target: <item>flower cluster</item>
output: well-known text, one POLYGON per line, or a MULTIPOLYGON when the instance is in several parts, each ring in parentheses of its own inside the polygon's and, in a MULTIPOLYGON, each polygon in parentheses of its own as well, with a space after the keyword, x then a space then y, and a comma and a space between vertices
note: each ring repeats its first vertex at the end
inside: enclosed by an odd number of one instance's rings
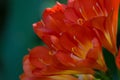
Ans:
POLYGON ((96 72, 96 70, 103 71, 101 72, 105 72, 108 70, 103 57, 102 47, 106 48, 106 49, 112 53, 112 54, 116 59, 116 63, 119 69, 120 67, 120 50, 117 58, 116 56, 118 52, 118 50, 116 46, 116 40, 118 21, 118 16, 119 0, 68 0, 67 4, 61 4, 57 2, 56 5, 51 8, 49 8, 45 9, 44 14, 43 12, 42 20, 38 22, 33 24, 33 27, 35 32, 44 42, 47 46, 38 46, 30 50, 28 55, 25 56, 23 62, 23 66, 24 72, 20 77, 21 80, 93 80, 95 76, 93 76, 96 72))

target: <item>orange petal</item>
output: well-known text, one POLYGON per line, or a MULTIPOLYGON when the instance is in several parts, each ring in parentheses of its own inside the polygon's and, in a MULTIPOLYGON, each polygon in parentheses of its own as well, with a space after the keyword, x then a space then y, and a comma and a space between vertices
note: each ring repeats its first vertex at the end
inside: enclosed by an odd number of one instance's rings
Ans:
POLYGON ((92 20, 89 20, 91 21, 87 23, 89 24, 85 23, 88 25, 91 25, 94 29, 94 30, 96 33, 103 46, 109 50, 110 52, 115 53, 116 51, 116 47, 115 44, 117 42, 112 40, 116 38, 114 37, 115 38, 112 37, 113 33, 110 33, 113 31, 110 29, 114 29, 111 27, 114 27, 110 25, 112 25, 111 22, 111 18, 107 17, 108 18, 104 17, 95 17, 97 18, 93 18, 92 20))
POLYGON ((67 53, 59 51, 60 52, 58 52, 55 54, 57 58, 60 62, 66 66, 76 67, 76 63, 77 64, 71 57, 69 53, 67 53))
POLYGON ((94 68, 94 69, 98 69, 102 71, 106 71, 107 69, 106 65, 105 64, 104 59, 102 54, 102 50, 100 46, 95 46, 89 50, 87 54, 86 59, 89 65, 90 66, 94 68), (91 66, 91 64, 92 64, 92 65, 91 66))
MULTIPOLYGON (((114 24, 114 21, 112 21, 114 16, 114 14, 114 12, 115 11, 111 12, 108 16, 106 20, 106 26, 105 24, 106 32, 104 34, 110 45, 108 46, 111 46, 106 48, 114 54, 116 54, 117 50, 116 45, 116 40, 117 36, 116 38, 117 34, 117 21, 115 26, 114 24)), ((119 14, 115 14, 116 15, 117 15, 119 14)))
MULTIPOLYGON (((79 58, 75 57, 75 54, 74 56, 71 52, 71 54, 63 52, 64 51, 60 51, 56 53, 56 56, 59 61, 64 65, 68 67, 67 69, 68 69, 69 74, 73 73, 75 74, 78 73, 88 73, 86 74, 90 73, 93 74, 94 72, 90 66, 88 68, 88 64, 85 62, 86 61, 79 58), (73 70, 72 72, 70 71, 73 70), (76 72, 74 72, 74 71, 75 71, 76 72)), ((64 71, 63 72, 64 74, 64 71)))
POLYGON ((43 21, 45 25, 46 28, 59 32, 60 32, 61 28, 59 27, 60 25, 63 29, 65 27, 62 27, 64 23, 63 19, 64 17, 63 11, 64 9, 64 5, 63 5, 59 3, 58 3, 52 8, 48 8, 44 11, 43 16, 43 21))
POLYGON ((32 72, 32 71, 34 68, 34 66, 30 63, 29 59, 29 55, 26 55, 24 58, 23 63, 23 67, 24 73, 28 76, 32 76, 30 77, 34 76, 32 72))
POLYGON ((76 14, 74 9, 72 8, 66 8, 65 12, 64 13, 66 18, 65 21, 67 18, 67 22, 72 23, 70 22, 75 23, 77 24, 77 21, 79 18, 80 17, 76 15, 78 14, 76 14), (72 15, 72 16, 71 17, 71 15, 72 15))
POLYGON ((90 19, 99 15, 101 15, 100 9, 98 8, 99 4, 98 5, 97 0, 84 0, 86 1, 82 0, 78 1, 80 0, 74 0, 74 7, 77 12, 78 10, 80 15, 81 14, 84 19, 85 20, 86 20, 90 19), (96 6, 96 4, 97 4, 97 5, 96 6), (89 7, 88 8, 88 6, 89 6, 89 7))
MULTIPOLYGON (((39 46, 34 48, 30 51, 30 58, 29 58, 32 65, 34 65, 35 69, 34 67, 34 71, 33 69, 32 72, 36 77, 47 76, 59 74, 62 74, 66 72, 63 70, 68 70, 64 65, 60 64, 60 62, 56 59, 54 55, 50 53, 49 49, 45 47, 44 47, 39 46)), ((68 74, 72 74, 70 73, 65 73, 68 74)))
POLYGON ((86 27, 83 27, 83 26, 73 25, 73 27, 69 28, 68 32, 72 38, 72 36, 75 41, 78 42, 79 45, 79 47, 83 47, 84 48, 85 46, 87 47, 89 42, 90 43, 94 37, 96 37, 94 32, 88 28, 86 27), (84 36, 83 35, 84 35, 84 36), (87 45, 87 46, 86 45, 87 45))
MULTIPOLYGON (((54 14, 58 12, 59 13, 63 12, 65 6, 57 2, 57 4, 51 8, 47 8, 44 12, 43 15, 43 19, 44 19, 50 15, 54 14)), ((58 18, 62 18, 60 17, 56 15, 58 18)))
POLYGON ((79 80, 73 76, 69 75, 59 75, 57 76, 51 76, 50 78, 54 80, 79 80))
POLYGON ((70 38, 68 34, 64 33, 60 36, 59 41, 60 39, 60 43, 64 49, 65 51, 65 49, 69 51, 72 51, 72 48, 76 46, 75 41, 71 38, 70 38))
POLYGON ((20 74, 20 80, 54 80, 54 79, 47 77, 35 77, 27 76, 26 74, 22 74, 21 76, 20 74))
POLYGON ((34 23, 33 26, 34 32, 41 38, 45 35, 56 34, 56 32, 50 29, 46 28, 43 22, 41 20, 40 22, 34 23))
MULTIPOLYGON (((70 75, 59 75, 53 76, 39 77, 30 77, 24 74, 23 74, 21 75, 20 76, 20 80, 79 80, 75 77, 70 75)), ((92 77, 88 76, 80 76, 84 78, 85 78, 85 77, 89 79, 92 79, 92 77)))
POLYGON ((39 46, 34 48, 30 51, 30 62, 35 66, 39 68, 42 68, 48 65, 52 64, 52 57, 53 56, 49 55, 49 49, 45 47, 39 46))

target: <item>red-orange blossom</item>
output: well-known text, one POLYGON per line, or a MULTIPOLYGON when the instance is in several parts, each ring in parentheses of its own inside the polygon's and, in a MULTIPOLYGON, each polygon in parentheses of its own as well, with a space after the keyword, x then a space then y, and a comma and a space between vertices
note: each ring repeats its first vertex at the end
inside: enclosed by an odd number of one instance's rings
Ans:
MULTIPOLYGON (((38 46, 32 49, 29 53, 24 59, 23 63, 24 73, 25 74, 21 75, 21 80, 61 80, 59 79, 65 80, 78 80, 78 79, 70 75, 73 74, 92 74, 96 73, 94 71, 95 69, 100 70, 105 72, 107 69, 103 58, 102 51, 102 45, 115 55, 116 51, 116 38, 117 28, 118 10, 118 6, 119 0, 68 0, 68 1, 67 5, 61 4, 57 2, 57 3, 54 7, 46 9, 43 14, 42 20, 34 24, 33 25, 35 33, 44 41, 47 46, 38 46), (59 74, 59 78, 55 78, 58 77, 59 74), (63 78, 64 75, 64 79, 63 78)), ((93 78, 89 78, 88 80, 92 79, 93 78)))

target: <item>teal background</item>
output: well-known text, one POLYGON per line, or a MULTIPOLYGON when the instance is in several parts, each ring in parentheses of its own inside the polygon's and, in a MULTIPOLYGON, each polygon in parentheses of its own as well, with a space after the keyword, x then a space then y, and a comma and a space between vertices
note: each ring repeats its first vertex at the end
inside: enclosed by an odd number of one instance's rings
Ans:
MULTIPOLYGON (((22 60, 24 55, 28 54, 28 48, 32 48, 38 45, 42 45, 43 44, 41 40, 37 37, 33 31, 32 24, 40 20, 41 19, 41 15, 43 11, 46 7, 50 7, 54 5, 56 1, 56 0, 1 0, 0 3, 0 39, 0 80, 19 80, 19 75, 23 72, 22 67, 22 60)), ((65 0, 58 0, 60 2, 64 3, 67 1, 65 0)), ((118 38, 120 38, 120 35, 118 35, 118 38)), ((119 20, 119 24, 120 26, 120 21, 119 20)), ((119 33, 120 31, 120 27, 119 28, 119 33)), ((117 43, 120 44, 120 42, 117 43)), ((119 17, 120 19, 120 16, 119 17)))
MULTIPOLYGON (((37 37, 33 31, 32 24, 40 20, 41 19, 41 15, 43 11, 46 7, 50 7, 54 5, 56 2, 56 0, 1 0, 0 3, 0 80, 19 80, 19 75, 23 72, 22 67, 22 60, 24 55, 27 54, 28 54, 28 48, 32 48, 38 45, 41 45, 42 43, 42 41, 37 37)), ((66 0, 61 0, 59 1, 63 2, 66 0)))

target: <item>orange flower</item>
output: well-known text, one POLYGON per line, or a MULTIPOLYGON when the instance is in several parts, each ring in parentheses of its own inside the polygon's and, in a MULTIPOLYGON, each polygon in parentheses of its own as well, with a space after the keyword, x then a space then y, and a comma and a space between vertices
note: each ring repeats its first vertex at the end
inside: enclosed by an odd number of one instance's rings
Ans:
MULTIPOLYGON (((45 42, 48 47, 40 46, 36 47, 31 50, 29 55, 25 57, 23 64, 24 73, 21 77, 21 80, 25 80, 27 79, 34 80, 38 80, 39 78, 44 80, 51 79, 50 75, 51 76, 62 75, 68 75, 65 77, 69 77, 71 78, 70 74, 92 74, 96 73, 94 71, 95 69, 103 71, 106 71, 107 69, 105 64, 104 61, 102 53, 101 45, 94 31, 94 30, 89 27, 85 27, 82 25, 80 24, 83 24, 84 20, 80 18, 80 20, 78 17, 77 23, 73 23, 68 20, 70 20, 76 21, 73 19, 76 19, 74 14, 75 9, 67 8, 70 7, 74 4, 70 2, 73 1, 77 3, 80 1, 76 0, 69 0, 70 3, 67 5, 65 5, 58 3, 52 8, 48 8, 44 11, 43 15, 43 19, 41 21, 34 24, 33 23, 35 33, 45 42), (70 19, 66 19, 70 14, 73 15, 70 19)), ((74 7, 77 9, 79 6, 74 7)), ((71 79, 74 80, 76 80, 76 78, 71 79)), ((91 18, 90 15, 87 17, 91 18)))
MULTIPOLYGON (((62 65, 68 68, 65 68, 65 70, 73 70, 71 71, 63 71, 64 74, 67 74, 76 73, 76 71, 79 73, 93 73, 93 69, 96 69, 104 71, 106 70, 106 67, 103 58, 101 50, 101 46, 99 43, 93 30, 90 30, 89 28, 81 26, 77 24, 68 24, 64 22, 64 17, 65 19, 64 13, 66 6, 59 3, 52 8, 47 8, 43 14, 43 20, 40 22, 33 24, 35 33, 48 45, 49 49, 50 56, 51 55, 52 55, 57 58, 57 59, 61 64, 59 65, 62 65)), ((40 50, 39 52, 40 56, 42 54, 40 50)), ((39 65, 35 63, 37 67, 39 65)), ((33 57, 35 55, 34 53, 33 57)), ((37 50, 36 53, 38 52, 37 50)), ((53 63, 55 64, 54 61, 53 63)), ((53 69, 52 71, 54 71, 53 69)), ((38 58, 39 60, 39 57, 38 58)), ((52 58, 53 60, 53 57, 52 58)))
POLYGON ((78 79, 70 75, 66 75, 52 76, 38 76, 34 75, 34 70, 37 69, 34 65, 31 64, 29 59, 29 55, 26 55, 24 58, 23 63, 23 67, 25 74, 24 72, 21 76, 20 74, 20 80, 78 80, 78 79))
POLYGON ((54 76, 40 77, 31 77, 24 74, 23 73, 20 77, 20 80, 94 80, 94 77, 92 75, 88 75, 84 74, 83 75, 79 75, 79 78, 77 78, 71 75, 60 75, 54 76))
POLYGON ((117 28, 118 16, 119 0, 68 0, 68 5, 65 11, 65 17, 66 17, 65 21, 69 23, 76 24, 86 27, 84 26, 89 27, 95 31, 99 39, 103 46, 107 49, 112 53, 115 55, 116 51, 116 40, 117 28))
POLYGON ((120 47, 119 50, 118 54, 116 58, 116 64, 119 70, 120 68, 120 47))
MULTIPOLYGON (((24 58, 23 66, 24 70, 25 74, 24 72, 21 76, 20 74, 20 80, 77 80, 79 79, 71 75, 61 75, 47 76, 36 76, 34 73, 34 69, 36 69, 35 66, 30 63, 29 59, 29 55, 26 55, 24 58)), ((80 80, 82 79, 83 80, 85 79, 89 80, 93 80, 93 76, 91 75, 79 75, 80 80)), ((49 71, 49 73, 50 73, 50 72, 49 71)))

